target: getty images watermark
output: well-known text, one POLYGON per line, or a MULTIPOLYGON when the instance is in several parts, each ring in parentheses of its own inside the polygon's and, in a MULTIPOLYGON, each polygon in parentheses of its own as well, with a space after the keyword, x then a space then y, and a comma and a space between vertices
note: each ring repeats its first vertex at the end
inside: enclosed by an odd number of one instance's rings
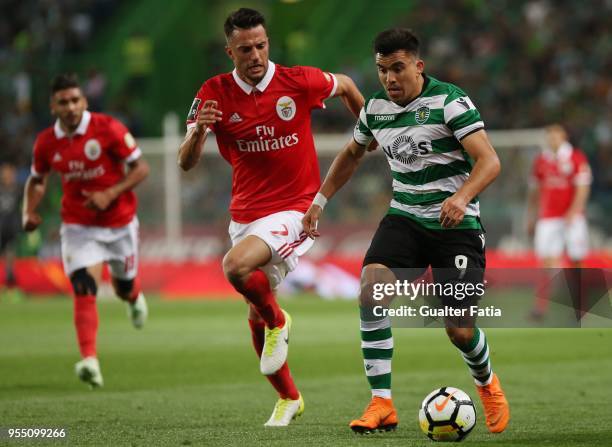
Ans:
POLYGON ((405 327, 418 328, 441 327, 450 319, 461 327, 471 327, 477 318, 479 327, 524 328, 612 328, 612 269, 598 268, 519 269, 515 268, 465 269, 459 272, 455 269, 381 269, 369 278, 370 289, 361 298, 361 316, 366 321, 373 321, 388 317, 392 319, 394 327, 405 327))
POLYGON ((397 280, 391 283, 374 283, 372 298, 376 301, 381 301, 387 298, 404 297, 413 302, 420 297, 436 297, 443 300, 446 304, 440 307, 424 304, 415 307, 408 305, 403 305, 393 308, 381 304, 372 306, 372 312, 375 317, 479 317, 502 317, 502 309, 492 305, 482 307, 476 304, 470 304, 484 296, 486 287, 484 282, 474 283, 452 282, 443 283, 427 282, 423 280, 413 282, 406 280, 397 280), (456 303, 448 304, 452 299, 456 303))

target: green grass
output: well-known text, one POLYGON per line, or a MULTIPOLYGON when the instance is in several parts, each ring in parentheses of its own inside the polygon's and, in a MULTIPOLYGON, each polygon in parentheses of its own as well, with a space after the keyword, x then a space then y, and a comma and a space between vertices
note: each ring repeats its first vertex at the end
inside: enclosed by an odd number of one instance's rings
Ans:
MULTIPOLYGON (((423 397, 434 388, 449 384, 466 390, 473 398, 477 396, 465 365, 440 329, 396 329, 393 387, 401 424, 396 432, 361 437, 349 431, 348 421, 358 416, 370 398, 359 349, 358 313, 354 302, 323 302, 310 296, 283 302, 294 318, 290 362, 293 373, 306 402, 306 414, 287 429, 265 429, 262 425, 269 416, 276 398, 269 384, 259 375, 256 357, 251 347, 244 303, 235 301, 173 302, 150 299, 151 319, 144 331, 132 330, 120 302, 100 302, 99 354, 106 387, 91 392, 74 377, 73 366, 78 359, 69 299, 0 303, 0 427, 68 427, 69 439, 57 444, 82 445, 287 445, 298 446, 373 445, 424 446, 433 445, 417 428, 417 410, 423 397)), ((612 438, 612 329, 527 330, 487 329, 494 369, 499 373, 512 407, 512 423, 504 434, 493 436, 486 431, 479 402, 477 426, 466 442, 472 445, 518 446, 577 446, 610 445, 612 438)), ((0 440, 8 445, 24 445, 21 441, 0 440)))

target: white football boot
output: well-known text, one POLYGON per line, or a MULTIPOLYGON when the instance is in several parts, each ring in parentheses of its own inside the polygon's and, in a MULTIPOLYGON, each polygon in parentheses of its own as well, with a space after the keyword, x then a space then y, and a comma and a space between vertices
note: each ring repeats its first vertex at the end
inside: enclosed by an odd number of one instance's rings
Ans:
POLYGON ((291 316, 283 310, 282 311, 285 317, 285 325, 281 328, 278 327, 270 329, 265 325, 265 339, 260 362, 260 370, 263 375, 271 375, 277 372, 286 361, 288 353, 289 334, 291 327, 291 316))
POLYGON ((147 319, 148 315, 148 308, 145 297, 141 291, 137 298, 134 302, 128 302, 128 315, 130 318, 134 327, 137 329, 141 329, 144 325, 147 319))
POLYGON ((293 419, 295 419, 303 414, 304 410, 304 401, 300 393, 298 400, 284 399, 279 399, 275 405, 273 412, 269 420, 263 425, 267 427, 284 427, 289 425, 293 419))
POLYGON ((84 382, 89 384, 92 389, 98 387, 103 387, 103 378, 101 374, 99 362, 96 357, 87 357, 76 363, 75 368, 76 374, 80 380, 84 382))

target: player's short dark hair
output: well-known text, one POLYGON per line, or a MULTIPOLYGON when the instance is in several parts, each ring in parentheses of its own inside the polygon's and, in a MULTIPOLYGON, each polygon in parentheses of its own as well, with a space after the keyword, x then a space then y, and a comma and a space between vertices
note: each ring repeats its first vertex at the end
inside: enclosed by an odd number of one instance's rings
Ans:
POLYGON ((405 28, 393 28, 381 32, 376 37, 374 41, 374 52, 386 56, 398 51, 403 50, 418 57, 420 44, 418 39, 414 33, 410 30, 405 28))
POLYGON ((250 29, 260 25, 266 28, 265 19, 261 13, 253 9, 247 8, 241 8, 229 14, 224 24, 224 30, 225 34, 228 39, 235 29, 250 29))
POLYGON ((52 95, 58 91, 70 88, 80 88, 79 77, 74 73, 63 73, 59 74, 52 79, 50 86, 52 95))

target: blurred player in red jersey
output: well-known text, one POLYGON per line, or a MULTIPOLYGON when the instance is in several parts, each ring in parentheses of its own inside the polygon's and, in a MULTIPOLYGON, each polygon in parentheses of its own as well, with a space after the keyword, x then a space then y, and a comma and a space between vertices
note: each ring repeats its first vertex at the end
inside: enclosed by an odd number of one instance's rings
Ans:
POLYGON ((138 247, 138 221, 136 215, 136 196, 131 190, 147 177, 149 170, 148 164, 141 159, 141 152, 132 136, 123 124, 108 115, 87 112, 87 101, 74 74, 61 74, 52 81, 50 105, 52 115, 56 117, 55 124, 39 133, 34 145, 31 174, 26 183, 22 218, 25 231, 33 231, 43 222, 36 210, 45 193, 48 174, 53 170, 61 174, 63 193, 61 210, 62 224, 60 232, 63 264, 74 290, 74 320, 82 360, 76 364, 76 372, 79 378, 93 387, 104 385, 96 352, 96 341, 98 322, 96 295, 101 280, 103 264, 107 262, 110 268, 114 290, 118 297, 127 302, 129 315, 135 328, 142 328, 147 316, 147 304, 137 281, 138 247))
MULTIPOLYGON (((560 124, 554 124, 546 128, 547 148, 538 155, 534 161, 528 201, 528 231, 531 236, 535 233, 534 241, 536 254, 545 268, 557 268, 562 266, 562 254, 567 253, 573 268, 579 268, 588 251, 588 230, 584 213, 590 190, 592 176, 588 161, 584 153, 569 142, 566 130, 560 124)), ((548 286, 542 285, 539 291, 531 317, 536 320, 541 319, 547 310, 549 290, 548 286)))
POLYGON ((314 243, 303 231, 301 220, 320 186, 320 175, 311 128, 311 110, 324 107, 323 101, 338 95, 356 118, 364 102, 363 97, 351 79, 344 75, 327 73, 317 68, 303 66, 285 67, 269 61, 269 46, 264 17, 252 9, 243 8, 229 15, 224 26, 227 41, 226 52, 236 66, 233 72, 219 75, 207 80, 199 90, 187 117, 187 134, 179 149, 178 161, 182 169, 189 170, 197 164, 208 133, 214 131, 221 155, 233 166, 230 235, 233 246, 222 261, 226 278, 249 302, 249 321, 254 347, 260 358, 260 369, 281 396, 266 426, 286 426, 303 411, 303 400, 293 381, 286 361, 291 318, 276 302, 274 291, 287 273, 295 268, 299 259, 314 243))

